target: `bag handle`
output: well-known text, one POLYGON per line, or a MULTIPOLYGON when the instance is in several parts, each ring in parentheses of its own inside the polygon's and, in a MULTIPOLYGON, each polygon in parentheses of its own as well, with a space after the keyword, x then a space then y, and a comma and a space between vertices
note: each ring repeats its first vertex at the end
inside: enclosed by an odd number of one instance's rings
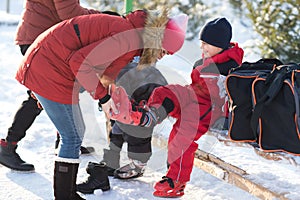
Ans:
POLYGON ((291 76, 292 72, 293 71, 300 68, 300 66, 294 63, 290 63, 292 64, 283 65, 276 67, 267 77, 265 83, 267 85, 269 85, 266 90, 266 93, 259 99, 254 107, 250 123, 251 124, 251 128, 255 137, 257 137, 257 129, 259 121, 260 116, 261 117, 263 110, 264 106, 270 104, 273 99, 277 96, 283 85, 285 79, 291 76))

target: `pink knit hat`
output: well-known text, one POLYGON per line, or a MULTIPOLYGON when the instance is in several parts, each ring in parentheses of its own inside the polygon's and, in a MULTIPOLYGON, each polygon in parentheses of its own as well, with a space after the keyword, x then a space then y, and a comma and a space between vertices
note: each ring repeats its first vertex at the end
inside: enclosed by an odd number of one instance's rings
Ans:
POLYGON ((187 29, 188 17, 186 14, 180 14, 169 19, 169 21, 167 22, 164 34, 163 42, 162 43, 162 47, 166 50, 167 50, 169 54, 173 54, 179 50, 182 46, 184 42, 185 38, 185 34, 187 29))

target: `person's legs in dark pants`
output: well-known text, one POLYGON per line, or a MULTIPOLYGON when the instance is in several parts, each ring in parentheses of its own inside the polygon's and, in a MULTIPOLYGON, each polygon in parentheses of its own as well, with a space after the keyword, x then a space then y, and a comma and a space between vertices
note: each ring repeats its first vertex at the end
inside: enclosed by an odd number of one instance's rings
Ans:
POLYGON ((7 133, 6 141, 11 142, 18 142, 23 138, 25 137, 26 133, 26 131, 30 128, 37 116, 41 113, 42 109, 38 107, 37 102, 38 101, 31 97, 31 92, 29 89, 27 92, 29 96, 27 100, 23 101, 22 105, 21 106, 16 113, 14 117, 13 122, 11 126, 8 130, 8 135, 7 133))
POLYGON ((27 131, 31 126, 36 118, 40 113, 42 109, 38 108, 37 101, 31 95, 31 91, 27 91, 29 96, 27 100, 23 101, 21 106, 16 113, 14 117, 13 122, 11 126, 8 130, 8 133, 6 139, 2 139, 0 145, 0 163, 12 169, 17 170, 26 171, 30 171, 34 170, 34 166, 23 161, 20 157, 16 152, 17 144, 21 139, 25 137, 27 131))
MULTIPOLYGON (((29 96, 27 100, 23 101, 20 107, 17 111, 14 117, 13 122, 11 126, 8 130, 8 133, 6 139, 1 139, 0 144, 0 163, 9 168, 16 170, 26 171, 30 171, 34 170, 34 166, 23 161, 20 157, 16 152, 17 144, 21 139, 25 137, 27 131, 41 111, 37 104, 37 100, 32 98, 30 89, 27 92, 29 96)), ((29 43, 24 45, 20 45, 20 50, 22 55, 26 55, 25 54, 30 45, 29 43)))
POLYGON ((125 179, 135 178, 143 175, 146 165, 152 154, 151 141, 151 136, 153 129, 149 128, 137 127, 130 127, 127 129, 128 127, 124 127, 124 131, 123 136, 126 143, 127 141, 128 147, 128 157, 131 161, 130 163, 126 165, 115 170, 114 175, 116 178, 125 179))
POLYGON ((133 160, 137 160, 143 163, 147 163, 150 158, 152 154, 151 141, 152 138, 151 137, 145 138, 140 138, 134 137, 130 135, 126 134, 124 134, 124 138, 125 140, 128 144, 128 155, 129 159, 133 160))
POLYGON ((116 123, 114 123, 112 127, 112 129, 109 135, 109 146, 108 148, 103 150, 104 152, 102 161, 106 163, 108 171, 109 176, 113 176, 114 174, 115 169, 118 169, 120 166, 120 154, 124 142, 123 133, 116 123))

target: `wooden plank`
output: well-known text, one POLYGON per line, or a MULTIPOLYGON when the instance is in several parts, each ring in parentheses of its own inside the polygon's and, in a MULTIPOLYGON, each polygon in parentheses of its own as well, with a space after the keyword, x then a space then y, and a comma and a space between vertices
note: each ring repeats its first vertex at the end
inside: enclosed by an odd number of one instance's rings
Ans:
MULTIPOLYGON (((277 199, 287 200, 284 195, 278 194, 256 183, 248 178, 248 174, 243 170, 237 167, 226 162, 215 156, 211 154, 207 156, 208 160, 202 157, 196 157, 194 164, 197 167, 214 176, 227 182, 240 188, 261 199, 267 200, 276 198, 277 199), (220 173, 221 170, 223 170, 223 174, 220 173), (214 158, 211 161, 210 158, 214 158)), ((201 152, 201 150, 197 150, 204 154, 208 154, 205 152, 201 152)))
MULTIPOLYGON (((238 167, 224 161, 216 156, 209 153, 203 151, 199 149, 195 155, 194 166, 199 168, 208 173, 220 179, 241 189, 261 199, 268 200, 280 199, 281 200, 288 200, 283 194, 279 194, 255 182, 249 178, 249 174, 244 170, 238 167)), ((158 137, 154 135, 152 139, 152 144, 159 148, 164 148, 167 146, 167 142, 164 138, 158 137)))
POLYGON ((287 200, 287 199, 283 194, 279 194, 270 190, 269 189, 258 184, 252 181, 246 177, 235 173, 229 172, 227 182, 236 186, 245 191, 246 191, 254 196, 255 196, 261 199, 268 200, 280 199, 281 200, 287 200))
POLYGON ((237 167, 226 162, 212 154, 206 152, 199 149, 198 149, 195 154, 195 157, 199 159, 203 160, 205 159, 210 161, 218 165, 227 170, 229 170, 242 175, 248 174, 243 170, 238 167, 237 167))

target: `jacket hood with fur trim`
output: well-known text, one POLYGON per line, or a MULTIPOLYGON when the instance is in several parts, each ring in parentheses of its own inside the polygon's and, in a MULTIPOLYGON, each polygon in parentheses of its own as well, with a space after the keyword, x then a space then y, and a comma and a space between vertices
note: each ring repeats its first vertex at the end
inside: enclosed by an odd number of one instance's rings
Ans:
POLYGON ((131 21, 135 28, 142 28, 141 35, 143 42, 143 50, 138 67, 140 69, 150 66, 154 66, 157 60, 159 55, 162 48, 162 45, 164 34, 165 29, 169 19, 167 9, 163 9, 161 12, 157 11, 147 10, 138 10, 127 15, 126 18, 131 21), (141 24, 135 20, 137 18, 133 15, 145 15, 145 19, 143 24, 141 24))

